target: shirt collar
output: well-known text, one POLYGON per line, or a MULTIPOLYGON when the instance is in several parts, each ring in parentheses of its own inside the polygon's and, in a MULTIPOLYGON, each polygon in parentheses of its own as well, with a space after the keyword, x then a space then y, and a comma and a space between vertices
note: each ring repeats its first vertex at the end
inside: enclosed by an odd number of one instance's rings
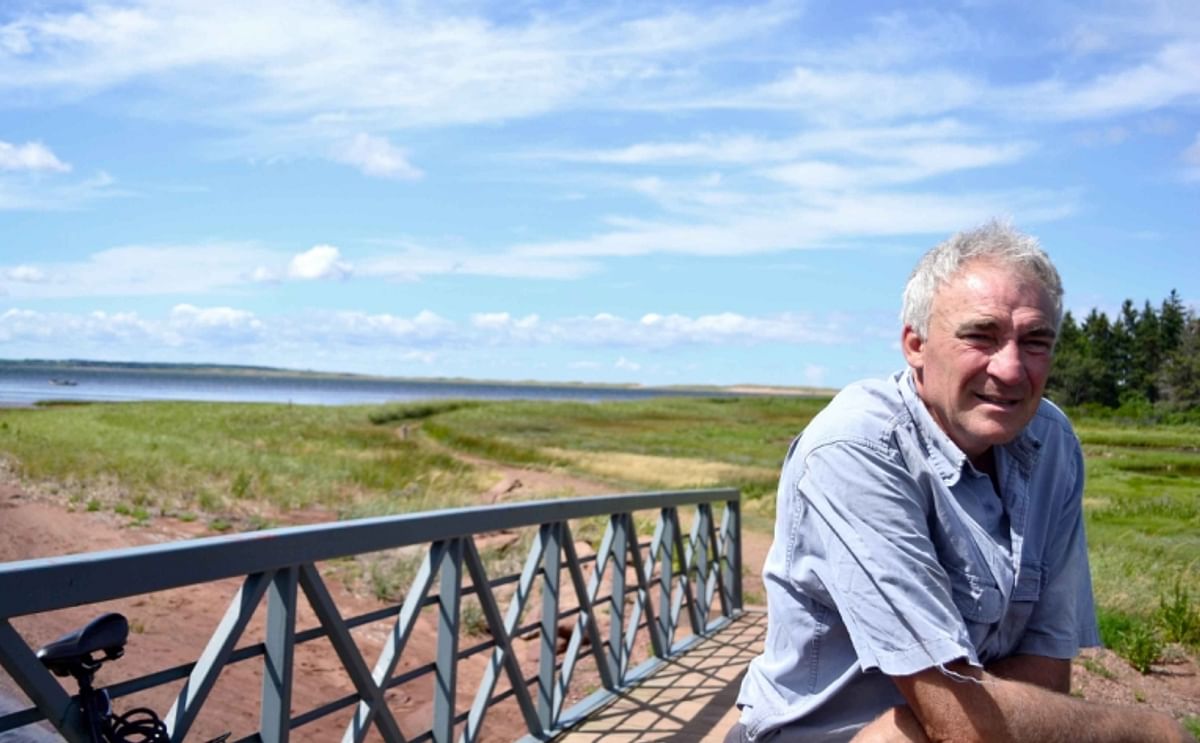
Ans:
POLYGON ((967 462, 966 455, 945 433, 936 423, 916 391, 913 371, 910 367, 899 374, 898 385, 902 399, 916 427, 921 442, 929 462, 948 487, 952 486, 960 479, 963 467, 967 462))
MULTIPOLYGON (((960 479, 964 466, 970 463, 965 454, 937 424, 916 391, 914 375, 911 366, 899 375, 898 384, 901 396, 919 433, 923 446, 931 464, 946 484, 951 487, 960 479)), ((1042 441, 1030 430, 1031 426, 1027 425, 1014 440, 1001 447, 1011 456, 1023 474, 1028 476, 1040 452, 1042 441)))

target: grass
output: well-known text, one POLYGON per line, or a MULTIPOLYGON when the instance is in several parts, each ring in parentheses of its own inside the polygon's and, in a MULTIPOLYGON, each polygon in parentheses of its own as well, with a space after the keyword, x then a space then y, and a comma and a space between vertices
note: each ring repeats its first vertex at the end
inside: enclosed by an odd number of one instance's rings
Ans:
MULTIPOLYGON (((0 410, 0 451, 29 483, 42 483, 87 510, 119 510, 140 524, 163 511, 205 520, 213 530, 260 528, 272 523, 266 514, 317 505, 346 518, 460 505, 481 489, 474 469, 451 456, 451 450, 515 465, 565 468, 631 489, 732 486, 744 491, 746 527, 769 532, 778 468, 790 441, 828 401, 814 398, 749 396, 722 398, 666 398, 598 404, 536 401, 445 401, 374 407, 330 407, 197 403, 93 404, 0 410)), ((1200 596, 1200 426, 1193 424, 1138 426, 1103 417, 1075 414, 1076 428, 1085 449, 1087 473, 1085 505, 1094 583, 1104 641, 1144 668, 1167 642, 1196 652, 1200 630, 1196 596, 1200 596)), ((370 579, 377 594, 395 597, 413 567, 396 558, 377 567, 370 579)), ((585 542, 599 537, 600 523, 580 526, 585 542)))
MULTIPOLYGON (((600 404, 515 401, 459 408, 436 417, 424 430, 447 444, 487 457, 532 464, 565 463, 579 470, 626 481, 629 485, 662 486, 654 477, 663 471, 657 465, 667 461, 676 470, 692 465, 699 472, 715 463, 729 468, 730 477, 721 484, 740 488, 748 499, 760 499, 774 492, 778 469, 790 441, 828 400, 794 397, 731 397, 727 398, 668 398, 600 404), (611 467, 613 454, 634 455, 617 474, 600 468, 611 467), (637 457, 648 457, 654 467, 634 466, 637 457)), ((711 484, 711 480, 699 479, 696 484, 711 484)))
POLYGON ((248 510, 258 502, 279 510, 320 506, 350 512, 365 502, 386 502, 386 510, 419 510, 459 504, 475 483, 471 468, 444 454, 424 449, 367 420, 368 407, 323 408, 299 406, 163 402, 100 404, 0 411, 0 450, 15 462, 26 482, 51 482, 69 491, 87 491, 92 499, 107 498, 112 504, 219 514, 248 510))

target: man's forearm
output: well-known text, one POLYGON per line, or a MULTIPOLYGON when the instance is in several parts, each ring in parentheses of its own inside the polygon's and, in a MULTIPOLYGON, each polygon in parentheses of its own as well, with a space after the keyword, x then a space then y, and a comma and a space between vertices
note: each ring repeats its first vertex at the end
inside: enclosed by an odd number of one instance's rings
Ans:
POLYGON ((1031 684, 989 676, 985 681, 989 694, 1004 719, 1008 739, 1016 741, 1037 740, 1051 742, 1103 743, 1129 741, 1190 741, 1191 737, 1178 723, 1166 715, 1149 709, 1115 705, 1101 705, 1050 691, 1031 684))
POLYGON ((1013 655, 985 666, 987 673, 1006 679, 1032 684, 1048 690, 1065 694, 1069 693, 1071 681, 1071 662, 1067 660, 1034 655, 1013 655))
MULTIPOLYGON (((954 680, 936 668, 908 677, 897 677, 895 681, 908 701, 912 714, 930 741, 1028 741, 1103 743, 1111 741, 1192 741, 1180 724, 1167 716, 1147 709, 1094 704, 1029 684, 983 674, 965 664, 951 664, 956 672, 981 677, 974 680, 954 680)), ((911 736, 897 740, 921 740, 911 736)), ((889 740, 882 735, 874 740, 889 740)))

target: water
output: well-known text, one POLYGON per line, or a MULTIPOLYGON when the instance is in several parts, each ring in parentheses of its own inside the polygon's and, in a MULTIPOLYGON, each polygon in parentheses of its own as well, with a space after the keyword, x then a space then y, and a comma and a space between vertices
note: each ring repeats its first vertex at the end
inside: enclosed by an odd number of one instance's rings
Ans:
POLYGON ((174 400, 287 403, 313 405, 375 404, 444 398, 602 401, 641 399, 660 396, 694 395, 699 393, 667 389, 428 381, 342 377, 321 377, 266 373, 215 374, 210 372, 49 366, 42 368, 0 366, 0 406, 27 406, 39 401, 107 401, 174 400), (53 384, 54 380, 73 382, 69 385, 53 384))

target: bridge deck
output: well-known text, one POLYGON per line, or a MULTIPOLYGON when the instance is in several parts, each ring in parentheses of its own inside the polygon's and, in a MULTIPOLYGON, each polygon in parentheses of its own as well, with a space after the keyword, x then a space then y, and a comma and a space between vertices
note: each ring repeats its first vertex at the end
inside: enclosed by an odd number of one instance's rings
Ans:
POLYGON ((653 675, 606 707, 590 716, 582 725, 555 740, 568 743, 583 743, 602 740, 608 742, 676 741, 680 742, 721 741, 726 731, 739 717, 734 705, 747 663, 761 651, 766 632, 766 612, 751 608, 742 617, 680 657, 669 661, 653 675))

